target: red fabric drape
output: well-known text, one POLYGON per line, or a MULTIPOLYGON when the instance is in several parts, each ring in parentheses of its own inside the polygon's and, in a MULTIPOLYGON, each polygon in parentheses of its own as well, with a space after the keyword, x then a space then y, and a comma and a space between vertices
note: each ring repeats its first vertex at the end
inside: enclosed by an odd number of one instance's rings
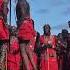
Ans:
POLYGON ((40 39, 41 44, 47 44, 45 45, 50 44, 52 45, 52 48, 49 48, 44 51, 41 55, 41 62, 40 66, 41 70, 58 70, 58 64, 56 54, 56 52, 53 48, 57 47, 56 46, 56 40, 54 36, 50 36, 49 40, 47 37, 46 40, 44 36, 41 36, 40 39))

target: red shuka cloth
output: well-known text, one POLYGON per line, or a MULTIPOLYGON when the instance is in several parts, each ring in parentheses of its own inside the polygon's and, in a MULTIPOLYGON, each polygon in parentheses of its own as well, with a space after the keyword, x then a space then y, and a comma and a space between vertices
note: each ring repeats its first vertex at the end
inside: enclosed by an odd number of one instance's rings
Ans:
MULTIPOLYGON (((56 57, 56 51, 54 49, 51 48, 46 49, 44 52, 41 54, 41 64, 40 65, 41 70, 58 70, 58 62, 56 57), (54 55, 55 57, 50 57, 51 55, 54 55), (54 54, 55 54, 55 55, 54 54)), ((50 36, 50 38, 48 39, 47 38, 45 39, 45 37, 44 36, 41 36, 40 40, 41 44, 44 44, 44 43, 47 44, 50 43, 52 45, 53 48, 57 47, 55 46, 56 45, 56 41, 54 36, 50 36)))
MULTIPOLYGON (((22 21, 20 26, 18 30, 18 36, 20 40, 30 40, 31 42, 31 44, 28 48, 28 53, 30 51, 32 53, 32 57, 35 64, 36 66, 37 62, 37 57, 35 53, 34 54, 34 50, 35 46, 34 48, 35 44, 35 38, 36 40, 35 36, 36 38, 36 33, 33 27, 33 23, 32 19, 28 19, 30 18, 26 19, 23 21, 22 21)), ((33 67, 30 60, 29 61, 28 66, 29 64, 29 70, 33 70, 33 67)))
POLYGON ((0 40, 8 40, 9 38, 9 32, 7 27, 6 27, 2 18, 0 18, 0 40))
POLYGON ((18 36, 20 40, 31 40, 35 34, 35 31, 33 27, 33 23, 31 19, 27 19, 23 21, 22 22, 18 30, 18 36))
POLYGON ((16 38, 12 38, 14 39, 11 39, 10 51, 8 53, 8 70, 20 70, 20 65, 21 59, 19 49, 19 44, 17 39, 16 38), (15 55, 13 52, 16 51, 14 52, 18 51, 15 55))

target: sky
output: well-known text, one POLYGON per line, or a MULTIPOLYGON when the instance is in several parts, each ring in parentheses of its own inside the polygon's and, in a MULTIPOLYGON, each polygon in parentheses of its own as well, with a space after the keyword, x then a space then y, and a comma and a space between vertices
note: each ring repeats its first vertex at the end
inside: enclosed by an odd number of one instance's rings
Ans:
MULTIPOLYGON (((43 28, 44 24, 49 24, 51 27, 51 32, 52 34, 56 34, 57 35, 60 31, 61 33, 61 30, 65 28, 66 30, 67 28, 69 32, 70 30, 67 23, 70 19, 70 0, 26 0, 29 2, 30 8, 31 17, 34 21, 35 23, 35 27, 36 31, 37 31, 41 34, 43 34, 43 28)), ((15 4, 14 0, 10 0, 12 1, 12 7, 11 5, 12 9, 12 13, 10 14, 12 14, 11 19, 12 17, 12 23, 11 21, 12 25, 16 25, 16 19, 15 8, 16 4, 15 4)))

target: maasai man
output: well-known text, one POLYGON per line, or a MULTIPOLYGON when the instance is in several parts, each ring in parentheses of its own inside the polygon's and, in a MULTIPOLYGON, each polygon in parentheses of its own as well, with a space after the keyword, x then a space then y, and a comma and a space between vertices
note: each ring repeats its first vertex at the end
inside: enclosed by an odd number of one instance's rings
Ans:
POLYGON ((43 28, 44 32, 44 33, 40 38, 41 47, 45 47, 45 49, 43 50, 41 54, 41 58, 40 69, 43 70, 58 70, 58 64, 57 60, 56 47, 56 38, 53 34, 52 36, 50 31, 51 29, 51 28, 49 24, 46 24, 46 26, 45 24, 43 28), (46 49, 46 47, 47 47, 47 48, 46 49))
POLYGON ((62 54, 61 50, 62 46, 60 46, 60 45, 62 38, 62 33, 59 33, 57 36, 57 48, 59 49, 57 49, 58 61, 58 66, 59 70, 62 70, 62 65, 63 59, 62 61, 63 56, 62 58, 62 54))
POLYGON ((60 41, 59 43, 58 41, 60 48, 60 53, 62 54, 60 54, 62 58, 59 60, 62 60, 62 64, 61 67, 62 65, 61 70, 69 70, 69 54, 70 48, 69 44, 70 46, 69 41, 70 43, 69 38, 69 34, 67 30, 65 29, 63 29, 61 35, 62 33, 62 37, 60 41))
POLYGON ((10 49, 9 49, 7 57, 8 57, 8 70, 20 70, 20 66, 21 62, 20 64, 21 61, 20 52, 18 39, 16 34, 17 32, 16 31, 16 27, 15 26, 11 26, 10 31, 10 36, 11 34, 10 39, 10 49))
POLYGON ((22 58, 23 64, 24 65, 23 69, 25 70, 33 70, 31 69, 36 70, 37 70, 35 62, 34 61, 36 60, 33 59, 34 55, 32 54, 34 54, 33 49, 34 51, 34 45, 36 37, 36 33, 34 29, 34 23, 32 19, 30 19, 30 7, 27 1, 25 0, 18 0, 18 2, 16 6, 17 22, 18 20, 17 24, 18 30, 18 37, 20 42, 20 46, 22 58), (24 68, 25 68, 26 69, 24 69, 24 68))
POLYGON ((7 49, 7 44, 9 40, 9 33, 8 29, 6 25, 7 19, 8 7, 7 8, 8 4, 8 0, 0 0, 0 52, 1 50, 0 55, 0 63, 3 63, 0 65, 4 67, 1 67, 1 69, 5 69, 5 67, 7 64, 5 66, 4 62, 5 64, 5 58, 4 60, 7 49), (4 65, 3 66, 3 64, 4 64, 4 65))

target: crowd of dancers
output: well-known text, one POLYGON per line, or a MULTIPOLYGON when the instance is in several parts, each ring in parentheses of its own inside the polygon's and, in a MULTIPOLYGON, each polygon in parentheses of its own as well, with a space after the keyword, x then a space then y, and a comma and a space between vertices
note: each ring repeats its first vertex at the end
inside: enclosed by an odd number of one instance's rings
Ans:
MULTIPOLYGON (((35 23, 33 19, 31 19, 30 14, 30 8, 29 3, 25 0, 18 0, 16 6, 16 11, 17 23, 16 21, 17 27, 9 25, 8 23, 7 25, 7 15, 9 11, 8 6, 8 4, 9 0, 0 0, 0 70, 70 70, 70 34, 67 29, 62 29, 62 32, 57 35, 58 36, 54 35, 51 35, 51 28, 49 24, 45 24, 43 27, 43 35, 40 35, 40 33, 36 31, 34 27, 34 23, 35 23)), ((70 28, 70 21, 68 21, 68 24, 70 28)))

